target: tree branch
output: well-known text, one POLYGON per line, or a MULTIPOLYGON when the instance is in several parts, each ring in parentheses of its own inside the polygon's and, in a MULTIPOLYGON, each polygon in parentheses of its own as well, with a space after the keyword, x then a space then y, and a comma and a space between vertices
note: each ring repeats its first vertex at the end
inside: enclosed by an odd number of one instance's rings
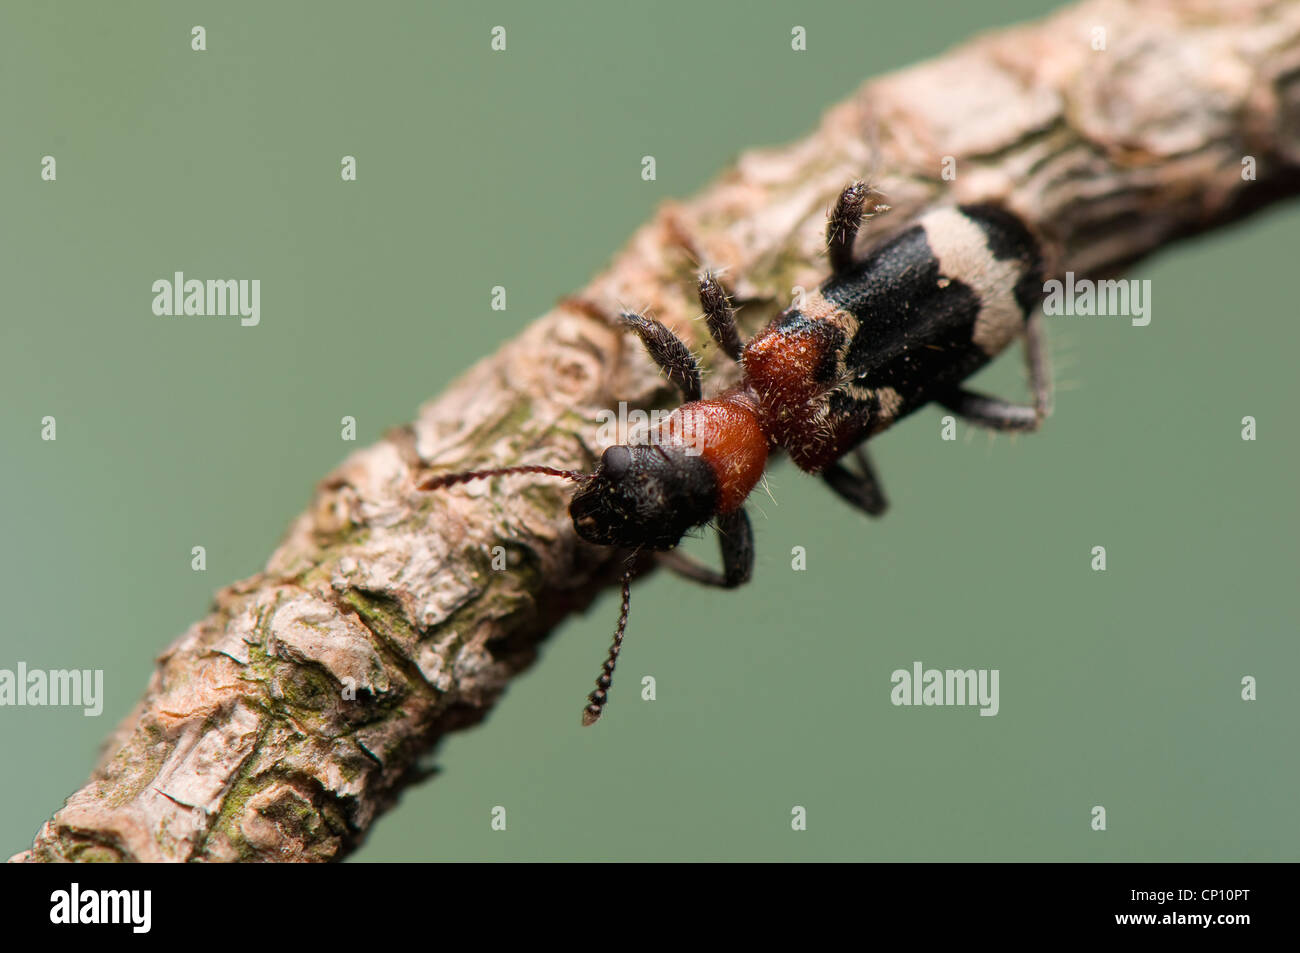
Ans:
MULTIPOLYGON (((822 237, 825 212, 844 183, 872 172, 894 210, 869 227, 864 242, 879 240, 935 201, 1003 201, 1036 228, 1047 248, 1050 274, 1107 275, 1183 236, 1218 226, 1300 189, 1300 5, 1252 0, 1181 2, 1095 0, 1031 25, 992 33, 920 66, 876 80, 830 111, 810 137, 783 148, 749 152, 695 200, 664 206, 602 275, 464 375, 410 424, 352 456, 324 481, 262 573, 219 591, 212 612, 163 653, 144 698, 111 737, 93 774, 15 860, 325 860, 345 856, 415 774, 416 759, 445 734, 481 720, 552 627, 616 580, 624 554, 581 544, 567 519, 568 484, 537 477, 509 477, 427 495, 414 488, 430 466, 443 471, 527 463, 589 470, 595 456, 596 413, 625 399, 632 407, 671 406, 671 396, 637 345, 601 317, 623 302, 647 303, 659 319, 704 346, 692 292, 696 262, 724 269, 750 329, 778 313, 795 285, 813 288, 826 274, 822 237), (509 571, 493 571, 490 554, 499 545, 508 555, 509 571), (956 179, 942 177, 944 156, 955 162, 956 179), (1255 179, 1243 177, 1244 157, 1254 157, 1255 179), (1105 50, 1093 49, 1097 27, 1105 28, 1105 50)), ((734 372, 718 361, 715 385, 734 372)))

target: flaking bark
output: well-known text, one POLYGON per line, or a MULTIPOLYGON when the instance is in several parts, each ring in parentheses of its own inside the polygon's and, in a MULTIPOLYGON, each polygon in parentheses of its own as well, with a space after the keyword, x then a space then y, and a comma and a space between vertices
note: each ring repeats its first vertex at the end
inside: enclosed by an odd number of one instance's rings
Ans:
MULTIPOLYGON (((595 456, 596 413, 623 400, 636 407, 671 406, 671 395, 633 340, 601 318, 624 302, 644 303, 714 362, 692 294, 695 260, 724 269, 749 331, 781 310, 795 285, 812 288, 825 276, 823 218, 840 187, 871 172, 893 210, 866 229, 862 242, 875 242, 933 202, 1002 201, 1032 225, 1046 245, 1050 275, 1105 276, 1185 235, 1215 227, 1300 189, 1300 4, 1249 0, 1132 3, 1099 0, 1071 7, 1043 22, 987 34, 928 63, 876 80, 830 111, 810 137, 783 148, 749 152, 696 199, 664 206, 598 278, 473 368, 404 427, 350 457, 324 481, 262 573, 219 591, 213 610, 161 655, 146 695, 110 739, 92 776, 14 860, 330 860, 346 855, 417 772, 415 764, 444 734, 481 720, 553 626, 615 582, 624 554, 581 544, 567 520, 568 486, 546 478, 514 477, 427 495, 414 488, 426 472, 530 463, 589 470, 595 456), (490 550, 499 544, 509 553, 510 572, 492 572, 490 550), (941 178, 943 157, 955 161, 955 181, 941 178), (1244 157, 1255 159, 1256 179, 1243 178, 1244 157), (1106 50, 1092 48, 1097 27, 1105 28, 1106 50)), ((725 383, 729 367, 718 360, 712 386, 725 383)))

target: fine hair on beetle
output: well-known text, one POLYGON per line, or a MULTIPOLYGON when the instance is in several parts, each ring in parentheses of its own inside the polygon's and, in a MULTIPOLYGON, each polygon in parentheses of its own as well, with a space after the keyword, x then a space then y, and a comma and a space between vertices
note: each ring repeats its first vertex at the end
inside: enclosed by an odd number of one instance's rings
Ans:
MULTIPOLYGON (((876 200, 880 194, 860 180, 844 188, 827 217, 826 240, 831 275, 746 342, 740 334, 728 295, 716 276, 706 269, 698 278, 697 292, 711 339, 741 370, 740 382, 707 399, 702 393, 700 365, 685 343, 663 324, 642 314, 623 311, 618 320, 640 338, 651 358, 681 394, 683 403, 634 437, 605 449, 592 472, 524 465, 429 476, 419 486, 429 491, 496 476, 535 474, 560 478, 578 485, 568 509, 576 533, 588 543, 654 553, 665 567, 700 584, 732 589, 750 580, 754 561, 753 533, 744 505, 774 453, 781 452, 860 512, 877 518, 888 503, 863 444, 927 403, 936 403, 972 424, 1000 431, 1036 431, 1050 412, 1050 378, 1040 312, 1044 278, 1040 244, 1017 214, 997 204, 938 206, 862 257, 854 253, 861 224, 889 208, 876 200), (1024 345, 1033 403, 1015 404, 964 388, 963 382, 1018 339, 1024 345), (709 524, 717 529, 722 559, 721 572, 675 551, 688 531, 709 524)), ((621 576, 622 601, 613 641, 582 716, 583 725, 593 725, 604 712, 629 617, 631 568, 621 576)))

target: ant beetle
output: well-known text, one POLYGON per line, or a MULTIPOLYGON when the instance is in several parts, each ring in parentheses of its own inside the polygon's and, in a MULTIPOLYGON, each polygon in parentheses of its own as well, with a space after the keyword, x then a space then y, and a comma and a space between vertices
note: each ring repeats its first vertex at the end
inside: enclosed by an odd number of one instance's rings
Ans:
MULTIPOLYGON (((685 344, 663 324, 643 315, 625 312, 620 316, 686 401, 651 433, 648 445, 611 445, 591 474, 536 466, 519 466, 430 477, 420 485, 426 491, 498 475, 539 472, 579 483, 569 508, 577 534, 594 544, 655 551, 669 568, 702 584, 734 589, 751 579, 754 556, 752 528, 742 505, 763 474, 770 453, 783 451, 804 471, 819 475, 844 501, 874 517, 884 513, 886 500, 862 443, 932 401, 976 425, 1003 431, 1035 431, 1049 412, 1049 384, 1039 302, 1044 291, 1040 247, 1019 217, 993 204, 936 208, 861 259, 854 259, 853 246, 863 221, 888 208, 874 201, 875 191, 859 180, 844 188, 828 218, 827 239, 831 277, 744 344, 728 296, 714 275, 706 270, 698 280, 698 294, 712 339, 744 371, 741 383, 709 399, 702 396, 700 365, 685 344), (1014 404, 965 389, 961 383, 1019 338, 1025 342, 1033 405, 1014 404), (673 551, 688 531, 712 521, 719 534, 723 567, 721 573, 673 551), (852 455, 856 470, 841 462, 852 455)), ((595 724, 604 710, 629 616, 631 571, 623 575, 621 612, 608 656, 583 713, 583 725, 595 724)))

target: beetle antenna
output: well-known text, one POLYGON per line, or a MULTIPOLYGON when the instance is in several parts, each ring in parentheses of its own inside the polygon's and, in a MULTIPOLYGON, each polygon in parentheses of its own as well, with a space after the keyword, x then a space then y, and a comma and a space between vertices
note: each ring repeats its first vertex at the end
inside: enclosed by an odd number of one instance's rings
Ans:
POLYGON ((601 674, 596 681, 597 688, 590 694, 588 704, 583 711, 582 722, 583 726, 590 726, 600 719, 608 700, 608 696, 616 663, 621 650, 630 609, 630 587, 632 572, 629 568, 622 577, 622 603, 620 615, 611 646, 601 674))
POLYGON ((528 473, 535 473, 558 477, 578 482, 585 482, 590 479, 590 475, 582 472, 535 465, 522 465, 502 468, 489 469, 431 476, 422 481, 417 487, 422 490, 436 490, 459 484, 492 477, 528 473))

